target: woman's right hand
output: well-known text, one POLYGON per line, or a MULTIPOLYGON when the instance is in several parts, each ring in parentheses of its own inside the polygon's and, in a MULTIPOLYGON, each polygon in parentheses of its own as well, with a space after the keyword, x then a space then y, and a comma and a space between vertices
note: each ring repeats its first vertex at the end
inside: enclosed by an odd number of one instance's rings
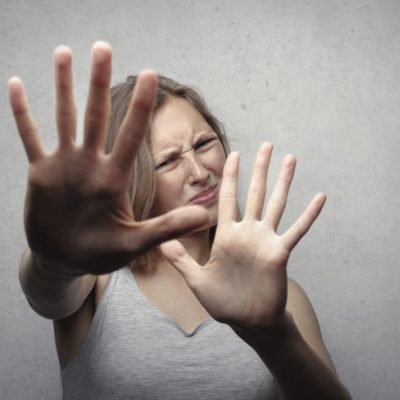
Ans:
POLYGON ((157 88, 157 75, 150 70, 140 74, 126 115, 111 153, 105 155, 104 148, 110 109, 109 87, 111 78, 111 47, 103 42, 97 42, 93 47, 89 96, 85 115, 83 144, 76 144, 76 113, 72 87, 72 52, 68 47, 60 46, 54 51, 56 91, 56 119, 59 142, 58 148, 51 153, 44 150, 35 124, 30 114, 22 83, 18 77, 12 77, 9 82, 10 101, 18 129, 29 161, 28 184, 25 206, 25 229, 29 245, 34 254, 57 272, 69 275, 98 274, 108 273, 128 264, 131 260, 164 241, 180 236, 205 224, 209 220, 206 211, 199 206, 190 206, 174 210, 159 217, 140 222, 135 222, 129 195, 129 187, 133 163, 141 141, 148 130, 157 88))

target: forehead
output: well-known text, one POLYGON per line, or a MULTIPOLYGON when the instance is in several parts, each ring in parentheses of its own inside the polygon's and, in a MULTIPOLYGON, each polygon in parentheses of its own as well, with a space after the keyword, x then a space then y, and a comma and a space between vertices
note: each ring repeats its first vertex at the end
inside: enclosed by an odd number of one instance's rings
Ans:
POLYGON ((150 128, 151 146, 153 152, 157 152, 169 147, 180 146, 187 143, 191 143, 192 139, 200 133, 209 131, 212 129, 198 110, 185 99, 177 97, 170 97, 164 105, 157 111, 152 120, 150 128))

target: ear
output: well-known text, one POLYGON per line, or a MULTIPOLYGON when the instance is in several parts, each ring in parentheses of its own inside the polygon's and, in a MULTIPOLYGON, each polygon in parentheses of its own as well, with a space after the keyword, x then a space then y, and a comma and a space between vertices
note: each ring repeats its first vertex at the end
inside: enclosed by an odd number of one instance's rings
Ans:
POLYGON ((171 240, 161 244, 160 247, 161 252, 168 262, 178 270, 184 278, 192 290, 195 287, 201 273, 200 266, 187 252, 183 245, 177 240, 171 240))

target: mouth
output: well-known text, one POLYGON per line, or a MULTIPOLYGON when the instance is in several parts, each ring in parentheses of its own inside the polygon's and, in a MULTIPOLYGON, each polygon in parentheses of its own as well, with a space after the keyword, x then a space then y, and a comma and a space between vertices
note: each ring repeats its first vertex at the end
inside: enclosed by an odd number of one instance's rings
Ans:
POLYGON ((214 185, 201 192, 190 199, 190 204, 203 204, 208 203, 216 199, 216 198, 218 194, 218 188, 217 184, 214 185))

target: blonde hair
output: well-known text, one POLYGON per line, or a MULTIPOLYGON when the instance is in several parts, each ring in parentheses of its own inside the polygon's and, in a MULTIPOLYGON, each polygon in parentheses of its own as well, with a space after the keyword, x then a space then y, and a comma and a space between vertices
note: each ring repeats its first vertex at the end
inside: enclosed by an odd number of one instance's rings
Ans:
MULTIPOLYGON (((155 195, 156 183, 153 160, 150 148, 151 141, 150 135, 146 135, 140 146, 133 166, 132 179, 129 190, 135 221, 142 221, 151 218, 155 195)), ((223 125, 210 111, 200 93, 190 86, 184 85, 159 74, 156 101, 153 116, 165 104, 169 97, 173 96, 183 98, 196 108, 217 135, 223 147, 226 157, 229 153, 230 149, 223 125)), ((128 108, 138 76, 128 76, 125 82, 117 84, 110 89, 111 99, 111 109, 110 120, 105 148, 106 154, 111 151, 119 130, 128 108)), ((159 252, 154 249, 133 260, 131 267, 139 266, 143 268, 152 268, 160 258, 159 252)), ((216 230, 214 226, 210 230, 210 244, 212 244, 216 230)))

